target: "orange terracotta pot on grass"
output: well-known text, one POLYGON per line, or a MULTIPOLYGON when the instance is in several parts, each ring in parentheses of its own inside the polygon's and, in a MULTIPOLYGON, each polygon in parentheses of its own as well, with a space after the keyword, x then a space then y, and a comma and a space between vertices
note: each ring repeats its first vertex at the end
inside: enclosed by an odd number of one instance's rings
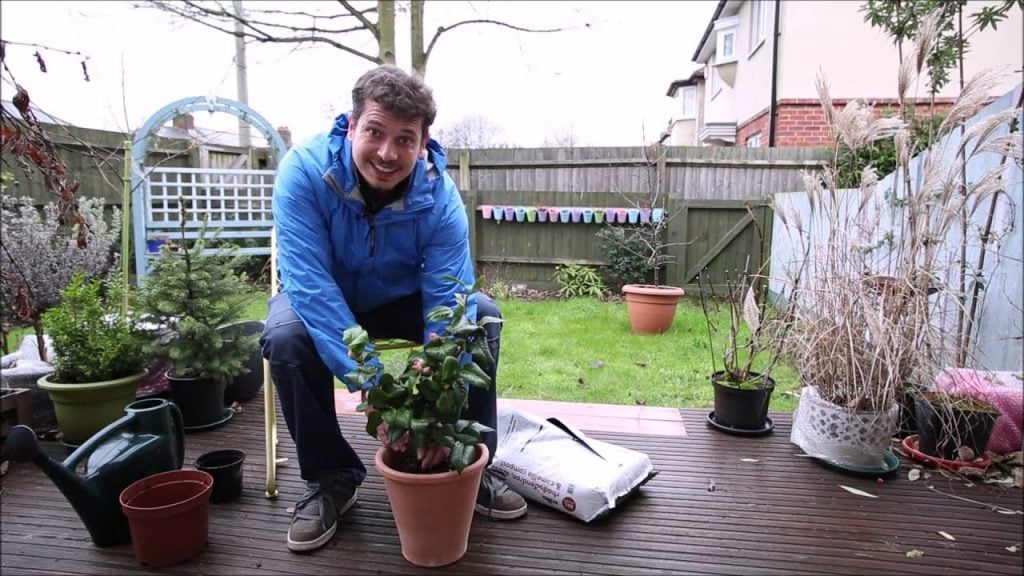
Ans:
POLYGON ((444 566, 458 561, 467 551, 469 534, 482 473, 490 454, 484 443, 477 445, 477 459, 460 473, 454 471, 432 474, 412 474, 396 471, 387 462, 391 453, 382 448, 378 449, 375 459, 376 468, 383 478, 400 539, 402 554, 412 564, 427 567, 444 566))
POLYGON ((627 284, 622 289, 625 294, 627 306, 627 311, 631 328, 635 333, 644 334, 662 333, 668 330, 673 323, 678 301, 685 293, 683 289, 678 287, 657 285, 627 284))

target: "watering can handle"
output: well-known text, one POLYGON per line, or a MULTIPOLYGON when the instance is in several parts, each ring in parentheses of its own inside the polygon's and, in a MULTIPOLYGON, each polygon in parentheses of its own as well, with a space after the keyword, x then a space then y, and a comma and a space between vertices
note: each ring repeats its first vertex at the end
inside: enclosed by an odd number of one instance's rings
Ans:
POLYGON ((180 469, 184 463, 185 451, 185 430, 183 422, 183 417, 179 407, 173 402, 169 402, 169 406, 171 407, 174 420, 174 425, 177 431, 177 457, 176 468, 180 469))

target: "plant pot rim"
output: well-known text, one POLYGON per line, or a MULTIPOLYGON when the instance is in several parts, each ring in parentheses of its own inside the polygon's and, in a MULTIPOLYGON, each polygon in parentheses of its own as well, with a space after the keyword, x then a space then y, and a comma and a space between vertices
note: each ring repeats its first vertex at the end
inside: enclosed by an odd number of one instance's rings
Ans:
POLYGON ((198 456, 195 460, 195 466, 199 469, 218 469, 236 466, 244 462, 246 458, 245 452, 239 449, 227 448, 229 449, 220 449, 206 452, 198 456), (210 460, 215 460, 223 457, 223 461, 211 465, 210 460))
POLYGON ((409 473, 396 470, 388 465, 384 460, 384 454, 387 448, 383 446, 379 447, 375 454, 375 464, 381 475, 397 482, 427 484, 442 484, 447 483, 458 477, 470 473, 475 469, 485 466, 489 457, 489 451, 485 443, 481 442, 475 445, 477 449, 477 457, 462 472, 452 471, 433 473, 409 473))
POLYGON ((40 389, 56 391, 82 390, 90 390, 99 389, 126 384, 130 382, 143 380, 149 372, 144 369, 136 373, 119 378, 92 382, 70 383, 62 383, 54 382, 48 379, 56 373, 51 372, 41 377, 37 380, 37 384, 40 389))
POLYGON ((682 296, 686 293, 683 288, 667 285, 637 284, 627 284, 622 287, 623 292, 629 294, 629 293, 651 295, 673 295, 682 296))
MULTIPOLYGON (((771 376, 767 376, 761 373, 752 371, 748 374, 754 377, 743 382, 765 382, 769 385, 757 386, 756 389, 768 390, 776 388, 776 382, 771 376)), ((737 389, 744 389, 732 381, 717 378, 727 372, 723 370, 719 370, 711 374, 710 378, 712 382, 719 385, 737 389)))

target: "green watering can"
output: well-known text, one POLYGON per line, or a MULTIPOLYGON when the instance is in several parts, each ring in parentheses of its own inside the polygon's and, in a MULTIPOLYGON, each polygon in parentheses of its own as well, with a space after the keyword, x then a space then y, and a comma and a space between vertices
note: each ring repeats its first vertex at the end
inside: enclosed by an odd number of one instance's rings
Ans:
POLYGON ((181 413, 177 406, 166 399, 137 400, 125 407, 126 415, 94 434, 61 463, 41 452, 34 432, 31 428, 21 425, 12 428, 7 438, 5 450, 12 460, 35 463, 63 493, 86 526, 94 543, 99 546, 117 545, 129 541, 130 531, 119 502, 119 495, 131 483, 157 473, 180 469, 184 460, 184 427, 181 413), (76 473, 76 468, 85 461, 83 474, 76 473))

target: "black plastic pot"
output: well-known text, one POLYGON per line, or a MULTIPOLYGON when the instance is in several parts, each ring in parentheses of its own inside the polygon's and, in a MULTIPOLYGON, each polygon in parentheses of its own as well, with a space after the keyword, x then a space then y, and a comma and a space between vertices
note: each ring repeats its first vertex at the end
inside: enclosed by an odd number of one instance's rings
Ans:
POLYGON ((195 460, 195 467, 199 470, 209 473, 213 479, 213 486, 210 501, 214 503, 225 503, 237 500, 241 493, 243 474, 243 465, 245 458, 245 454, 242 450, 234 449, 223 449, 202 454, 195 460))
MULTIPOLYGON (((717 423, 722 427, 742 430, 760 430, 766 427, 770 398, 775 386, 775 381, 767 377, 767 385, 760 388, 740 388, 723 383, 725 372, 716 372, 710 377, 714 388, 714 416, 717 423)), ((760 374, 751 374, 756 378, 760 374)))
POLYGON ((211 429, 227 421, 233 415, 232 411, 224 406, 225 384, 221 382, 215 382, 202 378, 183 378, 175 377, 169 370, 166 374, 170 387, 170 392, 172 400, 181 410, 186 431, 199 431, 211 429))
POLYGON ((995 411, 975 411, 946 406, 935 407, 925 397, 917 396, 915 402, 915 410, 918 433, 918 450, 926 455, 935 456, 947 460, 960 460, 958 449, 962 446, 970 448, 978 458, 983 456, 996 421, 1000 414, 995 411))
MULTIPOLYGON (((258 394, 264 382, 264 365, 260 347, 257 347, 245 361, 244 365, 248 371, 235 377, 226 385, 224 403, 229 406, 234 402, 245 402, 250 400, 258 394)), ((248 321, 240 323, 245 335, 258 335, 262 333, 264 326, 263 321, 248 321)))

